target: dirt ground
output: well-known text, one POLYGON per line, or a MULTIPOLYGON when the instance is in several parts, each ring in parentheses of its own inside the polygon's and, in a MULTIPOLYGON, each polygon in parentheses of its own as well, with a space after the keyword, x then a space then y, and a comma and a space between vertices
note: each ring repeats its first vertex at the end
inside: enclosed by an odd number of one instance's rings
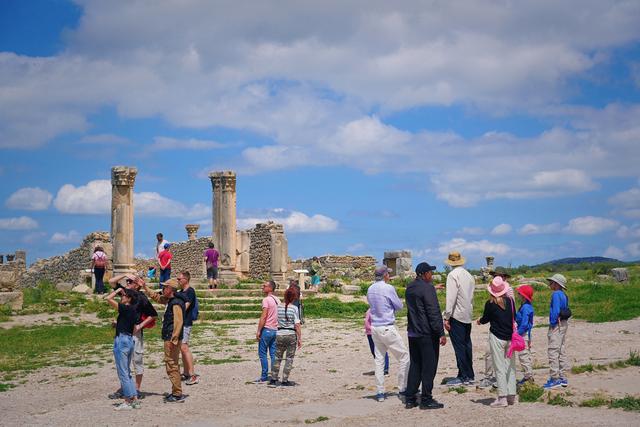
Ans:
MULTIPOLYGON (((317 424, 331 426, 410 425, 468 426, 489 425, 636 426, 640 425, 640 413, 606 408, 581 408, 576 404, 600 392, 609 396, 640 395, 640 368, 632 367, 568 376, 570 387, 558 391, 571 394, 566 398, 575 403, 573 407, 554 406, 544 403, 522 403, 514 407, 495 409, 488 406, 495 395, 491 391, 471 389, 463 395, 448 391, 445 386, 436 386, 433 396, 446 406, 438 411, 406 410, 395 394, 396 363, 391 360, 391 374, 386 380, 387 391, 393 393, 383 404, 374 401, 373 361, 360 323, 310 319, 303 328, 303 346, 296 356, 291 377, 298 385, 290 388, 274 388, 251 383, 260 373, 254 338, 256 321, 219 322, 217 326, 195 325, 202 330, 200 344, 194 343, 196 370, 201 376, 201 384, 183 387, 188 397, 184 403, 166 405, 162 400, 162 393, 170 390, 158 346, 147 349, 146 361, 148 365, 142 388, 147 394, 139 410, 115 412, 107 395, 119 387, 112 362, 75 368, 53 367, 28 375, 26 383, 0 395, 0 425, 182 425, 205 426, 247 425, 254 426, 269 424, 290 425, 310 423, 320 417, 329 418, 317 424), (241 363, 198 365, 198 359, 232 357, 241 357, 241 363), (215 345, 203 338, 218 340, 215 345)), ((568 334, 568 353, 573 364, 602 364, 628 358, 630 350, 640 350, 640 318, 629 321, 595 324, 572 320, 568 334)), ((533 341, 536 384, 542 384, 548 375, 546 356, 546 328, 535 328, 533 341)), ((488 326, 473 327, 473 338, 476 376, 480 379, 484 366, 483 357, 487 344, 488 326)), ((453 350, 449 343, 442 349, 436 382, 456 374, 453 350)))

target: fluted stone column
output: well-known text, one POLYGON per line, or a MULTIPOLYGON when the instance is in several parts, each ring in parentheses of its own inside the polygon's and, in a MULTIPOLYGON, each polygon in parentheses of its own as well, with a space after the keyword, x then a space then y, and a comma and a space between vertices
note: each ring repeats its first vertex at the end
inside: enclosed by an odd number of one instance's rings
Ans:
POLYGON ((213 197, 212 208, 214 239, 215 244, 220 254, 218 269, 219 269, 219 279, 222 283, 229 284, 236 284, 238 281, 238 275, 236 270, 236 175, 233 171, 218 171, 209 174, 212 185, 213 197))
POLYGON ((133 190, 137 169, 133 167, 117 166, 112 168, 111 172, 112 194, 111 219, 111 233, 113 256, 113 275, 135 272, 134 263, 134 223, 133 190))
POLYGON ((184 226, 186 230, 188 235, 188 240, 196 240, 197 238, 197 232, 200 226, 199 224, 188 224, 184 226))

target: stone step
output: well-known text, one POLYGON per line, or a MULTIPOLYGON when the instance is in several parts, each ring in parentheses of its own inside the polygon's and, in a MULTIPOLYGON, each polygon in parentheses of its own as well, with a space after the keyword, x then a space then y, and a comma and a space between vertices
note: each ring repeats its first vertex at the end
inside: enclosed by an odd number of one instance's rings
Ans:
MULTIPOLYGON (((240 284, 229 286, 224 287, 226 288, 216 288, 221 290, 225 289, 229 290, 242 289, 251 289, 262 290, 262 283, 238 283, 240 284)), ((210 286, 206 283, 198 283, 196 284, 192 284, 192 288, 199 290, 208 290, 210 286)))

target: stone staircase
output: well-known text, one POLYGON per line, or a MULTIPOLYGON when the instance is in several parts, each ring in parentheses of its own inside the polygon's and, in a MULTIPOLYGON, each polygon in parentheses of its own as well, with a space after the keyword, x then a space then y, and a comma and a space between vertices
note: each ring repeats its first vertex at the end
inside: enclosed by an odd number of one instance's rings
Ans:
MULTIPOLYGON (((199 304, 199 317, 198 322, 207 321, 259 318, 262 310, 261 303, 263 298, 262 287, 261 283, 242 283, 229 288, 221 289, 209 289, 207 284, 203 283, 196 283, 191 285, 195 289, 199 304)), ((278 289, 273 293, 282 300, 284 295, 284 289, 278 289)), ((158 304, 153 304, 160 315, 164 312, 165 307, 158 304)), ((305 298, 315 295, 315 290, 305 290, 304 293, 305 298)))

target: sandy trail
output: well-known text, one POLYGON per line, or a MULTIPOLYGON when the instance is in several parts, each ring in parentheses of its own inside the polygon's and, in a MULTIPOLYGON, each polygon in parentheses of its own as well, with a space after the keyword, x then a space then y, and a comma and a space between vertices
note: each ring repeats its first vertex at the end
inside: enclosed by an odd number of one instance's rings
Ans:
MULTIPOLYGON (((517 408, 495 409, 486 406, 495 395, 485 390, 470 390, 465 394, 448 393, 446 387, 438 386, 433 395, 446 406, 442 411, 406 410, 394 395, 381 404, 373 400, 374 377, 363 374, 373 369, 373 362, 360 322, 338 322, 326 320, 310 320, 303 328, 303 348, 296 356, 291 379, 300 384, 290 388, 274 388, 248 383, 260 374, 254 341, 255 322, 238 321, 226 323, 226 329, 196 325, 206 330, 200 341, 208 344, 194 345, 197 372, 203 376, 199 385, 183 387, 189 397, 184 404, 162 404, 162 393, 170 389, 157 347, 148 349, 146 361, 150 366, 145 375, 143 390, 149 393, 140 410, 116 412, 106 396, 119 386, 111 360, 101 367, 94 365, 75 368, 52 367, 29 375, 26 383, 0 395, 1 425, 204 425, 264 425, 269 422, 284 425, 303 424, 318 417, 329 417, 321 425, 341 426, 400 425, 507 425, 513 426, 549 423, 568 426, 621 426, 640 425, 640 413, 603 408, 556 407, 544 403, 522 404, 517 408), (198 365, 196 360, 206 357, 221 359, 239 355, 245 361, 215 365, 198 365)), ((640 350, 640 319, 600 324, 572 321, 568 337, 569 358, 576 364, 602 364, 628 358, 629 350, 640 350)), ((581 402, 599 391, 614 397, 640 394, 640 367, 627 368, 569 376, 570 387, 560 392, 571 391, 570 401, 581 402)), ((533 342, 537 384, 546 381, 546 328, 535 328, 533 342)), ((473 327, 473 335, 476 376, 481 378, 488 326, 473 327)), ((436 383, 446 376, 456 375, 455 361, 451 344, 442 349, 436 383)), ((391 360, 391 375, 386 379, 387 391, 394 392, 396 364, 391 360)))

